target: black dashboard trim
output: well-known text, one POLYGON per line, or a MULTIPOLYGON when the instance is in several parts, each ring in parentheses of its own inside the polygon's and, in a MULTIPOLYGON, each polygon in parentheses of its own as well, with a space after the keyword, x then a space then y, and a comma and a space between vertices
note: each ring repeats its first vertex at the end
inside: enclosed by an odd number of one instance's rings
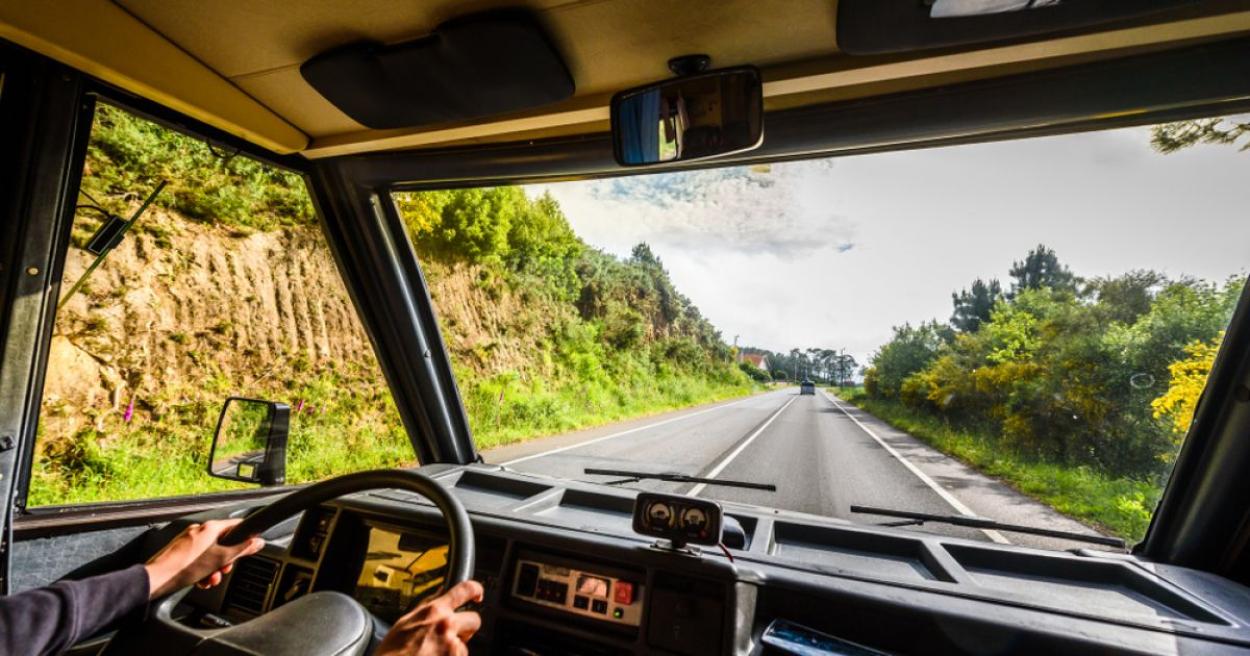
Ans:
MULTIPOLYGON (((1244 631, 1244 625, 1229 615, 1189 595, 1161 576, 1135 566, 1133 557, 1106 557, 1090 550, 1085 555, 997 545, 895 529, 873 528, 832 519, 785 511, 771 511, 726 503, 726 508, 736 514, 761 518, 751 550, 733 554, 737 563, 783 568, 789 571, 818 573, 827 576, 975 601, 1009 605, 1020 609, 1107 623, 1135 629, 1188 636, 1250 647, 1250 635, 1244 631), (1219 620, 1219 624, 1165 620, 1151 621, 1044 605, 1010 593, 977 585, 970 575, 945 548, 943 544, 954 544, 1006 554, 1027 553, 1036 558, 1088 562, 1095 559, 1146 575, 1146 580, 1184 599, 1186 603, 1219 620), (833 530, 842 534, 858 534, 866 539, 903 540, 912 541, 936 563, 941 563, 951 581, 914 582, 857 573, 851 570, 774 554, 778 526, 807 526, 820 531, 833 530), (767 540, 759 539, 761 531, 769 532, 767 540), (761 544, 767 545, 767 551, 759 549, 761 544)), ((631 490, 529 476, 486 465, 471 465, 436 475, 436 479, 452 487, 467 468, 472 470, 476 482, 485 470, 494 470, 493 476, 522 477, 541 483, 533 495, 546 501, 541 506, 523 498, 512 506, 495 509, 471 509, 473 516, 537 525, 545 528, 584 533, 627 541, 650 550, 651 540, 631 533, 627 525, 615 532, 592 526, 569 527, 533 513, 550 507, 551 499, 560 499, 575 489, 583 500, 587 495, 632 498, 631 490)), ((371 493, 389 503, 421 503, 418 499, 381 493, 371 493)), ((725 561, 724 555, 708 550, 704 558, 725 561)))
MULTIPOLYGON (((1098 645, 1111 650, 1165 651, 1160 644, 1250 647, 1250 590, 1231 582, 1189 576, 1190 570, 1156 565, 1131 555, 1082 550, 1075 553, 1035 550, 888 528, 854 525, 831 518, 725 503, 726 511, 754 522, 749 548, 734 551, 732 562, 716 550, 693 557, 655 548, 648 538, 631 533, 625 509, 636 491, 521 474, 482 464, 441 470, 435 477, 440 484, 465 495, 479 541, 498 541, 502 554, 493 565, 478 568, 478 576, 495 577, 484 605, 483 641, 519 622, 639 653, 646 653, 645 622, 636 641, 564 618, 529 612, 506 601, 510 566, 521 550, 537 550, 647 572, 646 589, 653 593, 655 572, 670 572, 720 582, 726 594, 724 637, 718 642, 742 654, 752 649, 767 617, 756 617, 756 606, 773 609, 809 595, 835 607, 882 609, 882 617, 925 617, 930 630, 951 622, 988 636, 1013 631, 1039 639, 1038 645, 1098 645), (851 568, 808 558, 809 551, 787 552, 777 547, 796 535, 819 547, 820 536, 834 535, 830 549, 849 546, 892 558, 902 553, 948 575, 922 581, 893 578, 857 559, 851 568), (1065 572, 1077 568, 1070 580, 1107 583, 1105 593, 1125 596, 1126 604, 1103 606, 1063 587, 1065 572), (977 567, 1022 580, 1019 589, 987 587, 978 581, 977 567), (566 499, 578 506, 580 515, 562 515, 557 511, 566 499), (479 498, 488 489, 498 489, 507 500, 479 498), (1055 590, 1049 600, 1038 591, 1050 583, 1055 590), (520 488, 533 494, 518 498, 520 488), (1200 598, 1186 589, 1201 589, 1200 598)), ((438 510, 422 499, 399 491, 361 492, 327 504, 340 510, 335 521, 349 513, 416 530, 438 527, 438 510)), ((836 635, 817 618, 790 617, 836 635)), ((843 636, 869 645, 864 634, 843 636)))

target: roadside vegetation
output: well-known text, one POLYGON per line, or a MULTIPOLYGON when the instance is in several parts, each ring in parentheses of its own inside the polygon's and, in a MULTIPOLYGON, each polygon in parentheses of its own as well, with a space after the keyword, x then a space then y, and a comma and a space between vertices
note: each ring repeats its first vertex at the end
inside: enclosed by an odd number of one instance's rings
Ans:
POLYGON ((757 388, 745 372, 733 364, 733 354, 719 333, 675 287, 661 261, 644 242, 636 245, 628 258, 618 258, 587 245, 575 235, 557 202, 549 194, 531 198, 519 186, 398 194, 396 199, 412 241, 436 288, 438 281, 471 272, 476 293, 487 299, 471 303, 470 312, 457 311, 455 298, 433 297, 479 447, 488 447, 626 418, 742 395, 757 388), (492 303, 508 314, 495 318, 479 304, 492 303))
POLYGON ((821 347, 793 348, 789 352, 780 351, 776 352, 761 348, 745 347, 741 349, 744 356, 763 356, 761 368, 747 362, 741 362, 742 369, 754 379, 764 381, 800 382, 806 378, 817 383, 829 385, 846 384, 852 381, 859 364, 854 357, 843 350, 821 347))
POLYGON ((1004 449, 993 433, 959 426, 933 414, 909 407, 897 401, 869 397, 862 387, 840 387, 832 389, 839 398, 849 402, 891 425, 1039 500, 1070 516, 1092 524, 1118 536, 1133 540, 1140 539, 1148 525, 1152 509, 1160 491, 1157 485, 1147 480, 1109 476, 1087 466, 1071 466, 1023 456, 1015 451, 1004 449))
MULTIPOLYGON (((155 206, 58 316, 28 502, 31 506, 155 497, 249 487, 206 475, 207 446, 221 405, 227 396, 241 395, 287 402, 292 408, 287 477, 293 484, 369 468, 413 465, 415 457, 377 362, 324 243, 301 179, 218 147, 210 146, 108 105, 99 106, 84 172, 84 198, 75 222, 67 279, 75 278, 92 258, 81 248, 102 221, 102 210, 126 216, 161 178, 170 182, 155 206)), ((643 243, 624 259, 590 248, 573 233, 558 204, 549 197, 530 198, 520 187, 400 194, 398 202, 426 274, 477 446, 486 447, 750 393, 759 387, 737 365, 718 332, 674 286, 659 258, 643 243)))
MULTIPOLYGON (((1041 244, 1012 266, 1006 286, 997 279, 978 279, 952 295, 953 311, 949 321, 896 326, 893 338, 877 350, 864 370, 863 386, 835 388, 838 395, 874 415, 1067 514, 1132 541, 1143 537, 1189 426, 1232 313, 1243 294, 1245 273, 1214 282, 1138 269, 1118 276, 1083 278, 1063 264, 1054 251, 1041 244)), ((1218 118, 1154 126, 1151 145, 1165 155, 1198 144, 1238 145, 1246 151, 1250 124, 1218 118)))
POLYGON ((971 288, 953 294, 954 313, 949 324, 934 322, 896 327, 894 337, 873 355, 861 390, 842 390, 839 395, 886 421, 1073 516, 1132 540, 1142 538, 1187 429, 1225 328, 1243 289, 1240 276, 1221 283, 1169 278, 1155 271, 1135 271, 1115 277, 1082 279, 1062 264, 1054 251, 1040 245, 1010 270, 1011 284, 1005 291, 997 280, 975 281, 971 288))

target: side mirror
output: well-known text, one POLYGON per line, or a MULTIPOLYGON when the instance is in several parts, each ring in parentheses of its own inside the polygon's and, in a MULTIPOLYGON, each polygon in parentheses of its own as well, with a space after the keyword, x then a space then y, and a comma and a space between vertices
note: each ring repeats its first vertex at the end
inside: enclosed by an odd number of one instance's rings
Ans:
POLYGON ((611 122, 615 158, 623 166, 637 166, 702 159, 751 150, 760 146, 763 139, 763 99, 761 78, 757 68, 745 66, 691 74, 618 93, 611 100, 611 122))
POLYGON ((214 477, 269 486, 284 484, 285 479, 285 454, 289 427, 290 409, 288 404, 230 396, 224 403, 217 425, 209 456, 208 473, 214 477))

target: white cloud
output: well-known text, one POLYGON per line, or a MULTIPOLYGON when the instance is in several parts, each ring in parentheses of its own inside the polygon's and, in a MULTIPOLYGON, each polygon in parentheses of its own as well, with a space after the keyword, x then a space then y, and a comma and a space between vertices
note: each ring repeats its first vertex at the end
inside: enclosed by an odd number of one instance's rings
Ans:
POLYGON ((782 175, 771 167, 746 167, 543 186, 557 197, 579 232, 596 235, 610 251, 621 253, 642 240, 667 251, 667 247, 686 253, 748 253, 792 256, 819 251, 842 252, 854 247, 855 227, 852 221, 832 210, 838 203, 822 189, 823 176, 832 166, 827 160, 786 166, 782 175))
POLYGON ((664 260, 676 284, 729 339, 777 350, 813 346, 845 348, 862 361, 891 335, 892 325, 950 317, 950 293, 965 287, 976 277, 1005 279, 1009 265, 1039 243, 1048 244, 1081 276, 1111 275, 1142 267, 1221 280, 1250 266, 1250 155, 1228 146, 1203 146, 1164 156, 1151 150, 1146 128, 772 165, 758 170, 743 168, 542 185, 559 200, 576 232, 591 244, 621 255, 643 240, 664 260))

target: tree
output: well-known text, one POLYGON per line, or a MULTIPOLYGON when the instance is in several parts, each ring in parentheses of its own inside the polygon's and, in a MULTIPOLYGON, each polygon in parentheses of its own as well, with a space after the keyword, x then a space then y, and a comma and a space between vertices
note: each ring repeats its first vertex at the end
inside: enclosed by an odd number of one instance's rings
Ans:
POLYGON ((885 398, 897 398, 903 381, 910 376, 925 369, 937 356, 940 348, 951 340, 953 336, 950 328, 933 321, 913 327, 909 323, 894 328, 894 338, 882 347, 872 356, 872 366, 866 377, 870 376, 873 381, 870 393, 885 398))
POLYGON ((1125 324, 1130 324, 1149 311, 1156 294, 1167 285, 1168 281, 1165 275, 1158 272, 1149 270, 1135 270, 1116 277, 1095 278, 1088 284, 1085 294, 1096 298, 1098 306, 1108 319, 1125 324))
POLYGON ((1048 248, 1040 243, 1035 249, 1031 250, 1023 261, 1014 262, 1009 272, 1014 281, 1010 296, 1014 296, 1024 290, 1046 288, 1075 291, 1078 278, 1065 266, 1060 263, 1054 250, 1048 248))
MULTIPOLYGON (((1157 125, 1152 128, 1151 144, 1160 153, 1169 154, 1200 143, 1232 145, 1243 136, 1250 135, 1250 122, 1231 121, 1224 118, 1205 119, 1182 121, 1157 125)), ((1250 139, 1240 146, 1241 151, 1250 150, 1250 139)))
POLYGON ((834 356, 834 374, 835 378, 834 382, 839 385, 846 385, 852 378, 855 370, 858 364, 854 357, 845 353, 834 356))
POLYGON ((1174 441, 1178 448, 1189 427, 1224 335, 1222 330, 1215 338, 1208 342, 1195 340, 1184 348, 1186 357, 1169 364, 1170 381, 1168 388, 1163 394, 1152 401, 1151 405, 1156 419, 1167 419, 1171 427, 1174 441))
POLYGON ((952 294, 954 312, 950 320, 951 325, 957 330, 963 332, 975 332, 981 324, 989 320, 991 312, 998 301, 1002 299, 1003 295, 1000 284, 997 279, 991 279, 988 283, 979 278, 972 283, 971 288, 952 294))

